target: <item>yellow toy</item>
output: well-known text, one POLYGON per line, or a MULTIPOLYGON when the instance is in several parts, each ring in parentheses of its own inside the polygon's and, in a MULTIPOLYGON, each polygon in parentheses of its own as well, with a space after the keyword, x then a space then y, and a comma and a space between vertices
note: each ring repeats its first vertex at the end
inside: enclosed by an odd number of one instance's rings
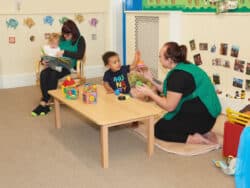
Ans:
POLYGON ((92 84, 89 83, 85 84, 84 83, 82 95, 83 97, 83 102, 87 104, 96 104, 97 102, 97 88, 96 84, 92 84))
POLYGON ((61 86, 61 88, 62 92, 67 99, 77 99, 78 97, 79 92, 76 84, 74 80, 75 79, 72 79, 69 75, 64 81, 61 86))

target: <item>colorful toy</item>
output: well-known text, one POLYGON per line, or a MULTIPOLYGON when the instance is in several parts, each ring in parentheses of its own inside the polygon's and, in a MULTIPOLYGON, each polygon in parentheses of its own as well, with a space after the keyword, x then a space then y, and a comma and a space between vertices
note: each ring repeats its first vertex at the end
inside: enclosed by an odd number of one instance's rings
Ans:
POLYGON ((118 95, 118 100, 126 100, 126 96, 124 95, 120 95, 119 97, 118 95))
POLYGON ((137 51, 136 54, 136 60, 137 58, 136 66, 138 70, 142 70, 143 71, 148 69, 144 63, 145 62, 141 59, 141 55, 139 51, 137 51))
POLYGON ((246 90, 241 90, 240 98, 243 99, 245 99, 246 94, 245 91, 246 90))
POLYGON ((141 60, 137 62, 137 68, 141 70, 147 70, 147 68, 143 61, 141 60))
POLYGON ((139 86, 143 86, 143 82, 140 80, 136 81, 136 84, 134 85, 139 86))
POLYGON ((82 95, 83 97, 83 102, 87 104, 96 104, 97 102, 97 88, 96 84, 86 83, 85 85, 84 83, 82 95))
POLYGON ((144 77, 141 75, 137 73, 130 73, 128 77, 129 82, 131 87, 134 87, 139 84, 145 84, 149 86, 151 88, 153 87, 152 83, 144 77))
POLYGON ((64 81, 61 86, 62 92, 67 99, 77 99, 79 94, 78 88, 74 80, 75 79, 72 79, 69 75, 64 81))
POLYGON ((235 94, 234 98, 237 99, 241 96, 239 96, 239 91, 236 91, 235 94))
POLYGON ((233 175, 235 174, 236 162, 236 158, 232 157, 234 156, 230 156, 225 160, 227 161, 213 160, 213 164, 214 163, 216 167, 221 168, 222 172, 226 174, 227 175, 233 175))
POLYGON ((117 89, 114 91, 115 95, 119 96, 121 93, 119 89, 117 89))

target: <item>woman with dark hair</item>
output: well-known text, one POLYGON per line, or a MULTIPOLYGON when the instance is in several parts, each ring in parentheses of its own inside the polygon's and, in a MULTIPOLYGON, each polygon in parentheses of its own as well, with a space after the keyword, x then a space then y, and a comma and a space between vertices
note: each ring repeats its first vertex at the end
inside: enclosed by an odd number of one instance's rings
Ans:
POLYGON ((221 113, 221 106, 213 85, 205 72, 197 66, 191 63, 186 60, 187 54, 187 50, 186 46, 178 44, 174 42, 169 42, 164 44, 159 53, 159 58, 161 63, 164 68, 170 69, 163 83, 162 83, 155 79, 149 71, 144 73, 144 76, 150 80, 152 84, 156 86, 159 91, 163 93, 163 96, 159 96, 153 92, 145 85, 141 86, 137 86, 138 91, 141 92, 150 97, 162 108, 168 112, 155 124, 155 136, 160 139, 168 141, 177 142, 197 144, 213 144, 218 142, 215 134, 211 132, 216 120, 216 117, 221 113))
MULTIPOLYGON (((61 50, 57 53, 57 57, 63 57, 61 56, 67 57, 71 59, 71 68, 75 69, 76 67, 76 63, 78 59, 82 59, 85 53, 86 44, 85 41, 84 37, 80 34, 79 30, 75 23, 71 20, 68 20, 64 22, 64 23, 61 30, 61 37, 59 42, 59 46, 61 50)), ((54 70, 47 66, 44 70, 41 71, 40 76, 40 86, 42 94, 42 98, 39 104, 32 112, 32 116, 36 116, 43 115, 47 114, 50 110, 48 102, 50 100, 50 96, 48 93, 49 90, 56 89, 58 84, 58 80, 63 77, 70 74, 69 70, 65 68, 62 68, 62 71, 58 72, 59 71, 54 70)), ((45 66, 46 66, 46 62, 42 62, 45 66)))

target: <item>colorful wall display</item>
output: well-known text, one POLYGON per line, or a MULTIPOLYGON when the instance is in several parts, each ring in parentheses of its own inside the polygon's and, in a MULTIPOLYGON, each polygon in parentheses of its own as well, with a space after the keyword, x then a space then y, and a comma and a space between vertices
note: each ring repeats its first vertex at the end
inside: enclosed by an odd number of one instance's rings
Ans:
POLYGON ((219 13, 226 12, 250 12, 250 1, 238 0, 127 0, 125 6, 126 10, 131 10, 138 11, 143 10, 168 11, 166 10, 172 11, 195 12, 215 12, 219 13))
POLYGON ((11 28, 16 29, 19 23, 15 18, 11 18, 7 20, 6 23, 7 28, 11 28))
POLYGON ((44 24, 47 24, 51 26, 53 25, 54 19, 52 16, 45 16, 43 19, 44 24))

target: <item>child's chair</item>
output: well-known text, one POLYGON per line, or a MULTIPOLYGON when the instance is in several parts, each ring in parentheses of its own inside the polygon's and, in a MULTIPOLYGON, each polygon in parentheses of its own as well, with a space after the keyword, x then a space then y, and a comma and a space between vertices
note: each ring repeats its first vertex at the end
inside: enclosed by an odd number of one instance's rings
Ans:
MULTIPOLYGON (((84 73, 84 66, 86 62, 86 56, 84 56, 83 59, 77 60, 77 63, 76 70, 71 70, 71 75, 69 76, 75 80, 77 84, 83 84, 86 80, 84 73)), ((36 85, 39 85, 40 83, 40 73, 43 69, 44 67, 40 61, 36 61, 35 64, 36 70, 35 68, 36 78, 36 85)))

